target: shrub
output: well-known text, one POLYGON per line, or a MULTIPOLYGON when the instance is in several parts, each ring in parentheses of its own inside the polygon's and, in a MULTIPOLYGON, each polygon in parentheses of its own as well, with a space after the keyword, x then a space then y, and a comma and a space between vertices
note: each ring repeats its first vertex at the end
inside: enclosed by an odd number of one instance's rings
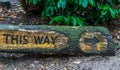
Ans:
MULTIPOLYGON (((50 19, 50 24, 54 24, 67 25, 71 25, 75 26, 80 25, 78 26, 89 25, 95 25, 103 23, 105 23, 110 20, 117 17, 120 13, 120 0, 28 0, 30 4, 34 5, 35 7, 42 8, 40 9, 41 13, 40 13, 43 18, 49 17, 50 19)), ((28 1, 26 0, 21 0, 21 2, 24 1, 28 1)), ((24 6, 24 3, 22 3, 23 4, 24 6)), ((27 5, 25 7, 23 6, 25 8, 27 5)))

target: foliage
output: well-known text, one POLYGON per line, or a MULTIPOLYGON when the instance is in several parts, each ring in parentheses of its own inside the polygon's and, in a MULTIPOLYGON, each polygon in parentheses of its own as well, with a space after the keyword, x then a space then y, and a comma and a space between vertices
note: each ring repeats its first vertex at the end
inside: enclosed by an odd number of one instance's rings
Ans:
POLYGON ((83 26, 84 24, 84 19, 85 21, 84 17, 83 19, 78 17, 70 16, 66 17, 62 15, 63 16, 59 16, 53 17, 51 21, 50 20, 50 24, 53 24, 54 22, 54 21, 58 23, 60 25, 64 25, 64 22, 66 25, 70 25, 77 26, 75 25, 83 26), (62 22, 62 23, 61 24, 61 22, 62 22))
POLYGON ((42 15, 41 16, 45 18, 48 17, 50 17, 51 21, 50 19, 50 24, 54 24, 54 23, 58 24, 67 25, 74 25, 72 26, 80 25, 78 26, 87 25, 97 25, 99 23, 105 23, 110 20, 116 17, 120 14, 120 0, 29 0, 29 2, 35 5, 37 5, 37 3, 41 3, 39 5, 43 7, 42 13, 41 13, 42 15))

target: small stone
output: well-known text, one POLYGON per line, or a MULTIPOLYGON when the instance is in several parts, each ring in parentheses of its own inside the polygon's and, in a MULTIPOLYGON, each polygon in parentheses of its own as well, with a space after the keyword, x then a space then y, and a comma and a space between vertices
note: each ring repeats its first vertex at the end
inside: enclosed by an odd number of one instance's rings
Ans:
POLYGON ((88 70, 92 70, 91 66, 90 68, 89 66, 88 70))
POLYGON ((43 70, 43 68, 38 68, 35 70, 43 70))
POLYGON ((21 68, 17 67, 13 70, 23 70, 21 68))
POLYGON ((82 70, 89 70, 85 67, 84 66, 82 70))
POLYGON ((72 63, 76 64, 79 64, 83 61, 78 60, 80 61, 75 61, 72 63))
POLYGON ((40 62, 38 60, 34 60, 33 63, 38 64, 40 62))
POLYGON ((68 68, 66 67, 64 67, 64 70, 68 70, 68 68))
POLYGON ((36 66, 34 64, 30 64, 29 67, 32 68, 36 66))
POLYGON ((0 69, 2 70, 4 66, 4 65, 0 63, 0 69))
POLYGON ((0 12, 2 12, 2 10, 4 9, 0 8, 0 12))

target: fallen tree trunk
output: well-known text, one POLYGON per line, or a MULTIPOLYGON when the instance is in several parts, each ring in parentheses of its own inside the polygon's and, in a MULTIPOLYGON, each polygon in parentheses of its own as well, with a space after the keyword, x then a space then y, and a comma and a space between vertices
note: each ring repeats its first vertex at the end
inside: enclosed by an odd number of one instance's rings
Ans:
POLYGON ((114 42, 113 44, 112 38, 109 32, 106 28, 102 27, 83 26, 82 27, 78 26, 57 26, 39 25, 40 26, 36 25, 0 25, 0 52, 13 52, 30 53, 32 52, 44 54, 55 54, 53 55, 59 54, 76 55, 88 55, 90 54, 115 55, 114 46, 114 42))

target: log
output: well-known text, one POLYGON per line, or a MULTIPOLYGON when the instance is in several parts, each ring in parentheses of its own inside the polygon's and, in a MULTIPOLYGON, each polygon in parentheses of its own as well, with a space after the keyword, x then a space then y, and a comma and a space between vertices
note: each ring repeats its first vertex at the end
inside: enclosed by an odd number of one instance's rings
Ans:
POLYGON ((0 25, 0 52, 4 52, 23 53, 32 53, 49 54, 55 55, 59 54, 70 55, 91 55, 95 54, 100 55, 115 55, 115 51, 114 42, 112 41, 112 37, 109 32, 105 27, 101 27, 87 26, 59 26, 41 25, 2 25, 4 24, 0 25))

